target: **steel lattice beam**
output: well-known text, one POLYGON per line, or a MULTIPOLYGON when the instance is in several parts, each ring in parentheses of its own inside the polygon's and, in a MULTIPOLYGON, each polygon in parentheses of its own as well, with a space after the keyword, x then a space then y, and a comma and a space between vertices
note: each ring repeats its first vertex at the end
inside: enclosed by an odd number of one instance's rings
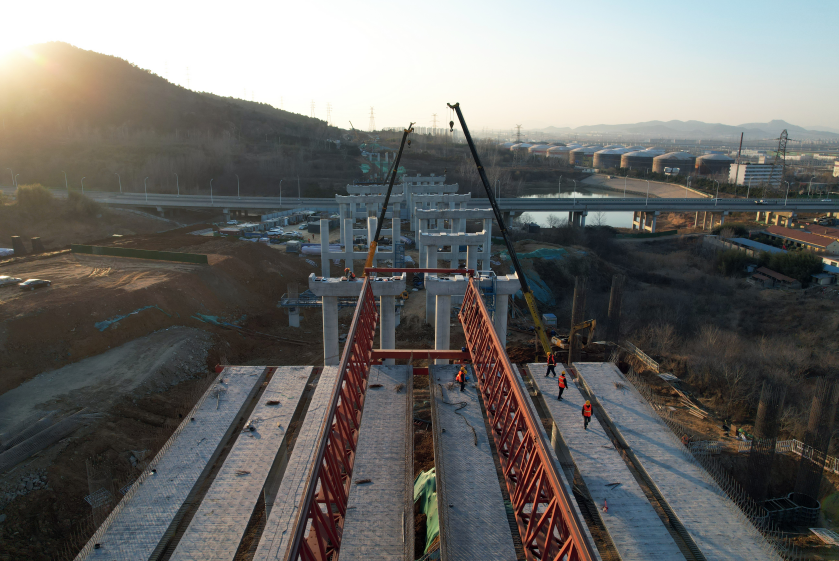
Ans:
POLYGON ((480 387, 480 394, 489 418, 504 477, 513 506, 525 554, 530 561, 591 561, 596 558, 592 548, 583 531, 583 524, 576 514, 569 495, 557 473, 539 424, 526 402, 529 398, 521 388, 504 349, 501 345, 475 282, 470 279, 459 315, 480 387))
POLYGON ((340 547, 361 420, 367 388, 378 313, 369 278, 365 278, 341 360, 329 412, 325 419, 321 432, 324 436, 307 481, 307 489, 294 524, 295 534, 284 557, 284 561, 324 561, 337 558, 340 547))

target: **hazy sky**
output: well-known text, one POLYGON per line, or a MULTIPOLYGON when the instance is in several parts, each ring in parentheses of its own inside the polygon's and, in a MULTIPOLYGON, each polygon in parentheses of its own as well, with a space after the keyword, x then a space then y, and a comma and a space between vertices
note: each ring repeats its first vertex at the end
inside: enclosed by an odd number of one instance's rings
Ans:
POLYGON ((119 57, 186 86, 188 66, 192 89, 262 101, 307 115, 314 100, 316 117, 325 118, 327 103, 331 103, 333 124, 367 129, 372 105, 377 126, 431 125, 433 112, 441 123, 449 119, 445 102, 460 101, 471 129, 492 128, 564 126, 679 119, 734 124, 782 119, 805 127, 839 127, 839 69, 835 57, 839 1, 616 1, 471 1, 353 2, 283 1, 191 2, 146 0, 142 2, 80 1, 7 2, 2 7, 4 25, 0 38, 0 53, 30 44, 56 40, 119 57))

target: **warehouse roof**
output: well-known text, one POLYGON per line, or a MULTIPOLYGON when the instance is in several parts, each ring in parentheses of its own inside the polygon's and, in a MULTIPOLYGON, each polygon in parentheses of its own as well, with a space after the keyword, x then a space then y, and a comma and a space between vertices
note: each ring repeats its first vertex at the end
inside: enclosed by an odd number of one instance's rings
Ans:
POLYGON ((761 267, 756 270, 757 273, 761 273, 767 276, 776 280, 787 283, 794 283, 798 282, 794 279, 771 270, 765 267, 761 267))
POLYGON ((825 236, 787 228, 779 226, 770 226, 765 230, 769 233, 776 236, 782 237, 817 247, 826 247, 836 240, 825 236))
POLYGON ((785 253, 785 250, 766 244, 761 243, 747 238, 730 238, 728 241, 760 251, 766 251, 770 253, 785 253))

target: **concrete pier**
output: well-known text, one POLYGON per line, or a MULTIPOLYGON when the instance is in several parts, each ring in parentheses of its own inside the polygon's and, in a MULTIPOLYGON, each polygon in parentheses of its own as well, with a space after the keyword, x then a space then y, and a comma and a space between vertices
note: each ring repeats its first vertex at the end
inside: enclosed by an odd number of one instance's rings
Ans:
MULTIPOLYGON (((338 297, 356 297, 360 295, 363 282, 361 278, 351 281, 342 280, 338 278, 320 278, 310 273, 309 280, 309 288, 313 294, 322 298, 323 328, 324 356, 324 365, 337 365, 340 360, 340 351, 338 339, 338 297)), ((405 291, 406 285, 406 274, 402 273, 399 277, 377 277, 370 283, 375 297, 380 297, 382 328, 381 344, 392 341, 395 347, 395 297, 405 291), (384 319, 386 310, 389 317, 384 319)))

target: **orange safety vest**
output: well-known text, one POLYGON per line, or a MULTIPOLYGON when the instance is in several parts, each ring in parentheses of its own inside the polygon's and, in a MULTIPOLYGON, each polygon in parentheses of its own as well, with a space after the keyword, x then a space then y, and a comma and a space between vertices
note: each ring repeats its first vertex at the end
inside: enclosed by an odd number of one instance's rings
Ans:
POLYGON ((583 408, 583 416, 586 417, 591 417, 591 405, 584 405, 583 408))
POLYGON ((459 371, 456 378, 457 382, 462 383, 465 381, 465 371, 463 370, 459 370, 459 371))
POLYGON ((556 361, 552 353, 547 357, 547 361, 549 365, 555 365, 556 363, 556 361))
POLYGON ((563 375, 558 378, 558 382, 559 388, 566 388, 566 379, 564 375, 563 375))

